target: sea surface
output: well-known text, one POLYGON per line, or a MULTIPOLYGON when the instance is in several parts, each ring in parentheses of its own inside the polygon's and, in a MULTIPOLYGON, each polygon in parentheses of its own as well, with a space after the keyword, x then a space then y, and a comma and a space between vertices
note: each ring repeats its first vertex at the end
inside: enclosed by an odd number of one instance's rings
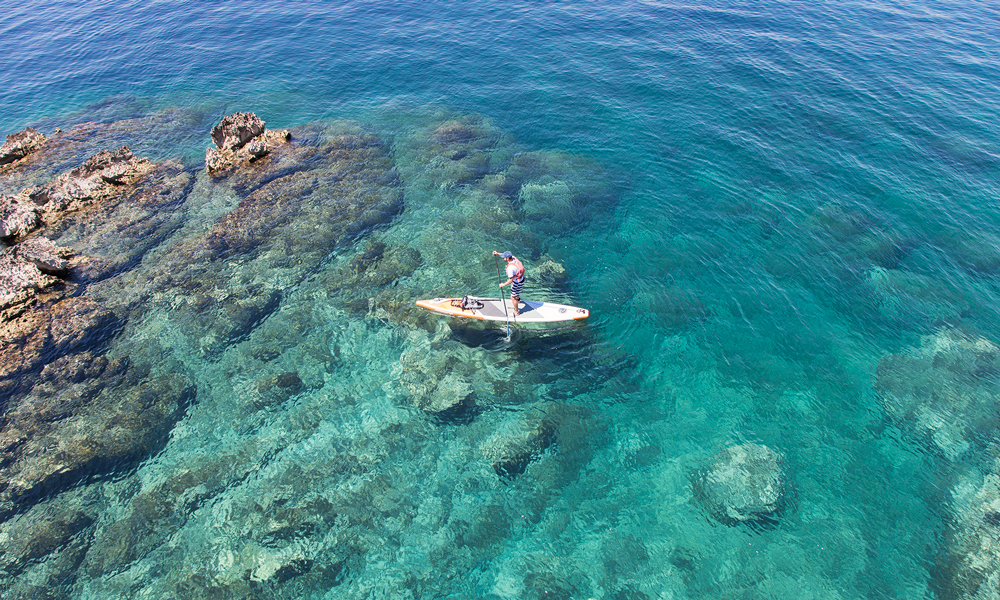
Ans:
MULTIPOLYGON (((3 578, 10 598, 63 568, 46 597, 87 598, 795 598, 969 598, 998 564, 975 554, 996 540, 1000 503, 988 488, 998 474, 995 403, 1000 356, 1000 8, 986 1, 793 1, 323 2, 47 1, 0 1, 0 134, 33 126, 48 135, 79 123, 178 114, 175 126, 131 143, 135 155, 181 162, 196 180, 184 204, 185 226, 150 250, 149 259, 214 224, 234 204, 212 193, 203 165, 211 127, 236 111, 255 112, 271 129, 362 130, 387 141, 402 186, 404 207, 390 222, 331 252, 307 275, 273 261, 246 264, 242 276, 281 287, 281 306, 232 343, 192 336, 166 301, 134 315, 107 353, 138 356, 152 347, 197 387, 197 395, 161 450, 126 472, 84 480, 45 501, 84 504, 94 520, 83 530, 88 556, 68 570, 56 551, 3 578), (400 317, 420 297, 498 294, 494 250, 512 250, 528 267, 525 297, 587 307, 591 318, 569 327, 478 327, 434 316, 400 317), (780 458, 779 508, 748 518, 720 515, 700 484, 734 449, 764 447, 780 458), (379 305, 381 291, 320 285, 374 242, 419 252, 419 267, 392 285, 393 305, 379 305), (487 133, 489 160, 471 177, 428 155, 429 138, 456 123, 487 133), (129 531, 144 499, 192 465, 216 457, 212 483, 179 495, 169 516, 129 531), (493 183, 530 163, 538 174, 499 225, 484 208, 493 183), (116 535, 149 538, 118 565, 93 558, 116 535), (461 406, 439 414, 420 404, 458 395, 461 406), (266 395, 290 372, 298 381, 290 393, 266 395)), ((95 287, 91 296, 113 298, 115 290, 95 287)))

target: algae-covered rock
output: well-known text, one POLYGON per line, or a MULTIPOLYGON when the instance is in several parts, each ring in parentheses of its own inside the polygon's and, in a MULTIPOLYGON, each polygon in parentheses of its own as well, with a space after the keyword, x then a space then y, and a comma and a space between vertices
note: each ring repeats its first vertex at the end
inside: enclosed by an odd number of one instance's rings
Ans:
POLYGON ((83 563, 83 569, 95 578, 123 570, 161 545, 182 526, 184 517, 229 487, 238 483, 259 467, 257 441, 250 441, 226 452, 195 455, 182 462, 166 476, 163 482, 142 491, 133 497, 124 516, 99 530, 83 563))
POLYGON ((480 450, 483 456, 490 464, 497 475, 503 477, 514 477, 523 473, 531 462, 535 460, 556 441, 557 425, 543 413, 539 411, 532 411, 520 419, 503 422, 496 432, 481 443, 480 450))
POLYGON ((96 398, 76 406, 67 417, 51 423, 25 423, 29 418, 27 411, 21 411, 22 418, 8 424, 0 431, 0 435, 9 440, 7 459, 0 468, 0 477, 8 483, 0 492, 0 514, 6 514, 54 490, 74 485, 92 475, 117 471, 131 466, 165 444, 167 435, 193 396, 195 390, 182 375, 171 374, 152 378, 135 384, 103 389, 96 398), (15 426, 19 432, 13 436, 9 430, 15 426))
POLYGON ((1000 416, 996 409, 996 399, 1000 394, 1000 348, 986 338, 966 334, 954 329, 946 329, 922 339, 921 345, 904 352, 886 355, 877 366, 875 385, 887 413, 900 428, 953 461, 975 446, 983 447, 1000 434, 1000 416))
POLYGON ((459 184, 468 184, 480 179, 490 172, 491 164, 491 151, 497 143, 498 136, 492 125, 484 120, 473 117, 461 117, 436 125, 428 137, 428 152, 437 157, 429 162, 438 179, 459 184))
POLYGON ((718 453, 710 465, 695 475, 692 482, 695 496, 716 519, 725 524, 733 524, 772 520, 781 509, 785 497, 786 485, 782 456, 767 446, 749 442, 727 448, 718 453))
POLYGON ((562 235, 587 223, 594 214, 607 209, 612 197, 612 193, 607 176, 603 168, 586 158, 559 152, 524 152, 515 157, 506 170, 493 183, 497 191, 511 198, 520 211, 525 227, 544 236, 562 235))
POLYGON ((994 464, 994 470, 983 477, 965 477, 952 490, 953 502, 949 526, 945 530, 945 545, 939 557, 933 583, 941 597, 983 600, 1000 596, 1000 474, 995 470, 999 465, 994 464))

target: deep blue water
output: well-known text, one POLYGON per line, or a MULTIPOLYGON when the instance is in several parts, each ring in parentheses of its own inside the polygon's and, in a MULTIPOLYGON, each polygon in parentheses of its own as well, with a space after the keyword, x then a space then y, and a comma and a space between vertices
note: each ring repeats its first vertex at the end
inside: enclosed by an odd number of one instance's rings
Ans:
MULTIPOLYGON (((165 544, 115 573, 80 572, 57 593, 74 598, 167 597, 185 585, 194 598, 242 579, 265 582, 285 564, 337 565, 336 576, 283 580, 261 597, 871 598, 942 597, 955 578, 942 565, 968 549, 960 544, 970 497, 996 472, 996 440, 952 437, 988 406, 969 407, 948 382, 931 376, 915 411, 894 413, 877 369, 887 355, 915 356, 930 346, 961 354, 945 341, 955 330, 989 350, 1000 338, 1000 9, 988 2, 295 2, 220 3, 162 0, 151 2, 0 2, 0 134, 34 125, 46 133, 87 120, 109 121, 180 109, 192 127, 132 145, 134 153, 160 160, 176 157, 200 174, 210 126, 234 111, 254 111, 272 128, 357 121, 389 140, 405 184, 406 210, 380 236, 420 250, 425 264, 407 284, 414 300, 452 285, 454 293, 494 293, 491 248, 528 249, 529 271, 551 257, 569 273, 563 287, 534 289, 592 310, 584 335, 522 331, 516 356, 480 331, 415 332, 389 318, 351 316, 321 303, 307 281, 289 293, 272 329, 294 329, 303 304, 315 320, 303 334, 342 359, 333 373, 298 363, 309 390, 258 416, 253 428, 232 426, 247 414, 239 399, 258 377, 243 345, 209 361, 159 313, 127 329, 112 352, 125 353, 160 336, 198 383, 198 399, 163 450, 129 476, 101 484, 93 537, 130 512, 130 499, 202 453, 246 452, 254 474, 236 480, 206 503, 180 509, 165 544), (571 185, 594 187, 593 203, 559 220, 525 224, 534 237, 460 225, 477 189, 440 187, 420 153, 426 131, 449 118, 484 122, 499 139, 495 164, 524 152, 546 153, 571 185), (784 509, 766 525, 722 524, 693 497, 693 478, 720 450, 748 441, 782 453, 788 483, 784 509), (435 352, 477 367, 466 383, 475 388, 482 412, 444 425, 409 406, 400 374, 408 357, 435 352), (288 545, 250 543, 277 520, 275 507, 337 496, 380 507, 378 516, 301 534, 288 545), (483 456, 534 410, 561 420, 560 441, 513 479, 498 478, 483 456), (356 454, 371 469, 355 479, 315 475, 277 501, 299 469, 324 472, 333 453, 356 454)), ((208 221, 222 212, 207 196, 189 200, 208 221)), ((980 374, 960 385, 991 391, 992 376, 980 374)), ((44 559, 24 576, 42 577, 44 559)))

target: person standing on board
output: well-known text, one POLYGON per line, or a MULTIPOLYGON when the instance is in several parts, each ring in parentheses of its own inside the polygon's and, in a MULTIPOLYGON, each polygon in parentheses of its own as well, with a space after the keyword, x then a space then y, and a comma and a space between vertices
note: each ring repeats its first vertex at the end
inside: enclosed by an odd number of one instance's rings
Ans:
POLYGON ((499 284, 499 287, 502 288, 507 285, 511 285, 511 298, 513 306, 513 313, 515 317, 519 315, 519 311, 520 295, 523 288, 525 271, 523 264, 509 251, 501 252, 493 251, 494 256, 501 256, 506 262, 506 273, 508 276, 508 280, 499 284))

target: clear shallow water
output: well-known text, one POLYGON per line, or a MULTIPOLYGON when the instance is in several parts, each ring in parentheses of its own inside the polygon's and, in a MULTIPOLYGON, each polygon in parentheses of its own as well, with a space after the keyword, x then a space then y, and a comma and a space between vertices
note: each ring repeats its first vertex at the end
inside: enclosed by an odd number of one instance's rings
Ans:
MULTIPOLYGON (((217 486, 173 498, 177 514, 140 533, 153 540, 135 561, 103 573, 90 555, 59 592, 71 597, 152 597, 252 593, 265 597, 875 598, 934 596, 957 511, 954 491, 981 481, 994 455, 988 442, 957 456, 922 438, 913 425, 889 415, 876 389, 877 367, 886 354, 915 352, 923 337, 954 327, 999 342, 997 204, 1000 161, 999 13, 989 4, 633 3, 534 4, 256 3, 252 12, 237 5, 146 3, 11 5, 0 16, 0 53, 9 58, 1 76, 0 131, 12 133, 31 123, 46 132, 86 119, 117 120, 179 107, 187 122, 176 131, 132 144, 135 153, 201 167, 210 127, 233 110, 255 111, 273 128, 357 120, 388 140, 404 185, 406 208, 377 238, 419 250, 423 266, 400 283, 399 298, 493 291, 492 248, 522 250, 536 268, 549 257, 567 269, 564 284, 536 284, 532 293, 591 308, 587 327, 555 332, 522 331, 508 350, 486 332, 441 322, 429 330, 397 322, 376 306, 364 316, 343 310, 317 281, 364 249, 365 240, 335 251, 311 279, 248 265, 241 275, 287 285, 280 308, 242 342, 221 350, 175 326, 177 316, 160 308, 132 322, 110 351, 118 356, 162 346, 171 366, 195 381, 199 395, 163 451, 127 477, 77 489, 51 501, 67 503, 79 496, 100 509, 88 534, 99 542, 186 468, 217 486), (528 238, 493 230, 481 214, 482 186, 456 186, 426 151, 428 132, 451 118, 479 123, 498 140, 491 161, 499 172, 521 152, 545 152, 567 182, 596 190, 586 216, 527 223, 528 238), (693 497, 691 479, 719 450, 750 440, 783 453, 789 485, 787 505, 775 524, 763 527, 721 525, 693 497), (433 419, 414 407, 411 372, 432 374, 434 356, 457 362, 479 409, 452 419, 433 419), (553 427, 557 441, 514 477, 499 477, 490 463, 499 440, 553 427), (304 390, 277 400, 259 382, 294 370, 304 390), (278 357, 260 361, 260 347, 278 357)), ((185 203, 188 219, 176 239, 194 235, 232 208, 232 198, 212 193, 203 176, 185 203)), ((22 576, 41 578, 50 566, 44 560, 22 576)), ((116 283, 89 293, 113 299, 116 283)))

